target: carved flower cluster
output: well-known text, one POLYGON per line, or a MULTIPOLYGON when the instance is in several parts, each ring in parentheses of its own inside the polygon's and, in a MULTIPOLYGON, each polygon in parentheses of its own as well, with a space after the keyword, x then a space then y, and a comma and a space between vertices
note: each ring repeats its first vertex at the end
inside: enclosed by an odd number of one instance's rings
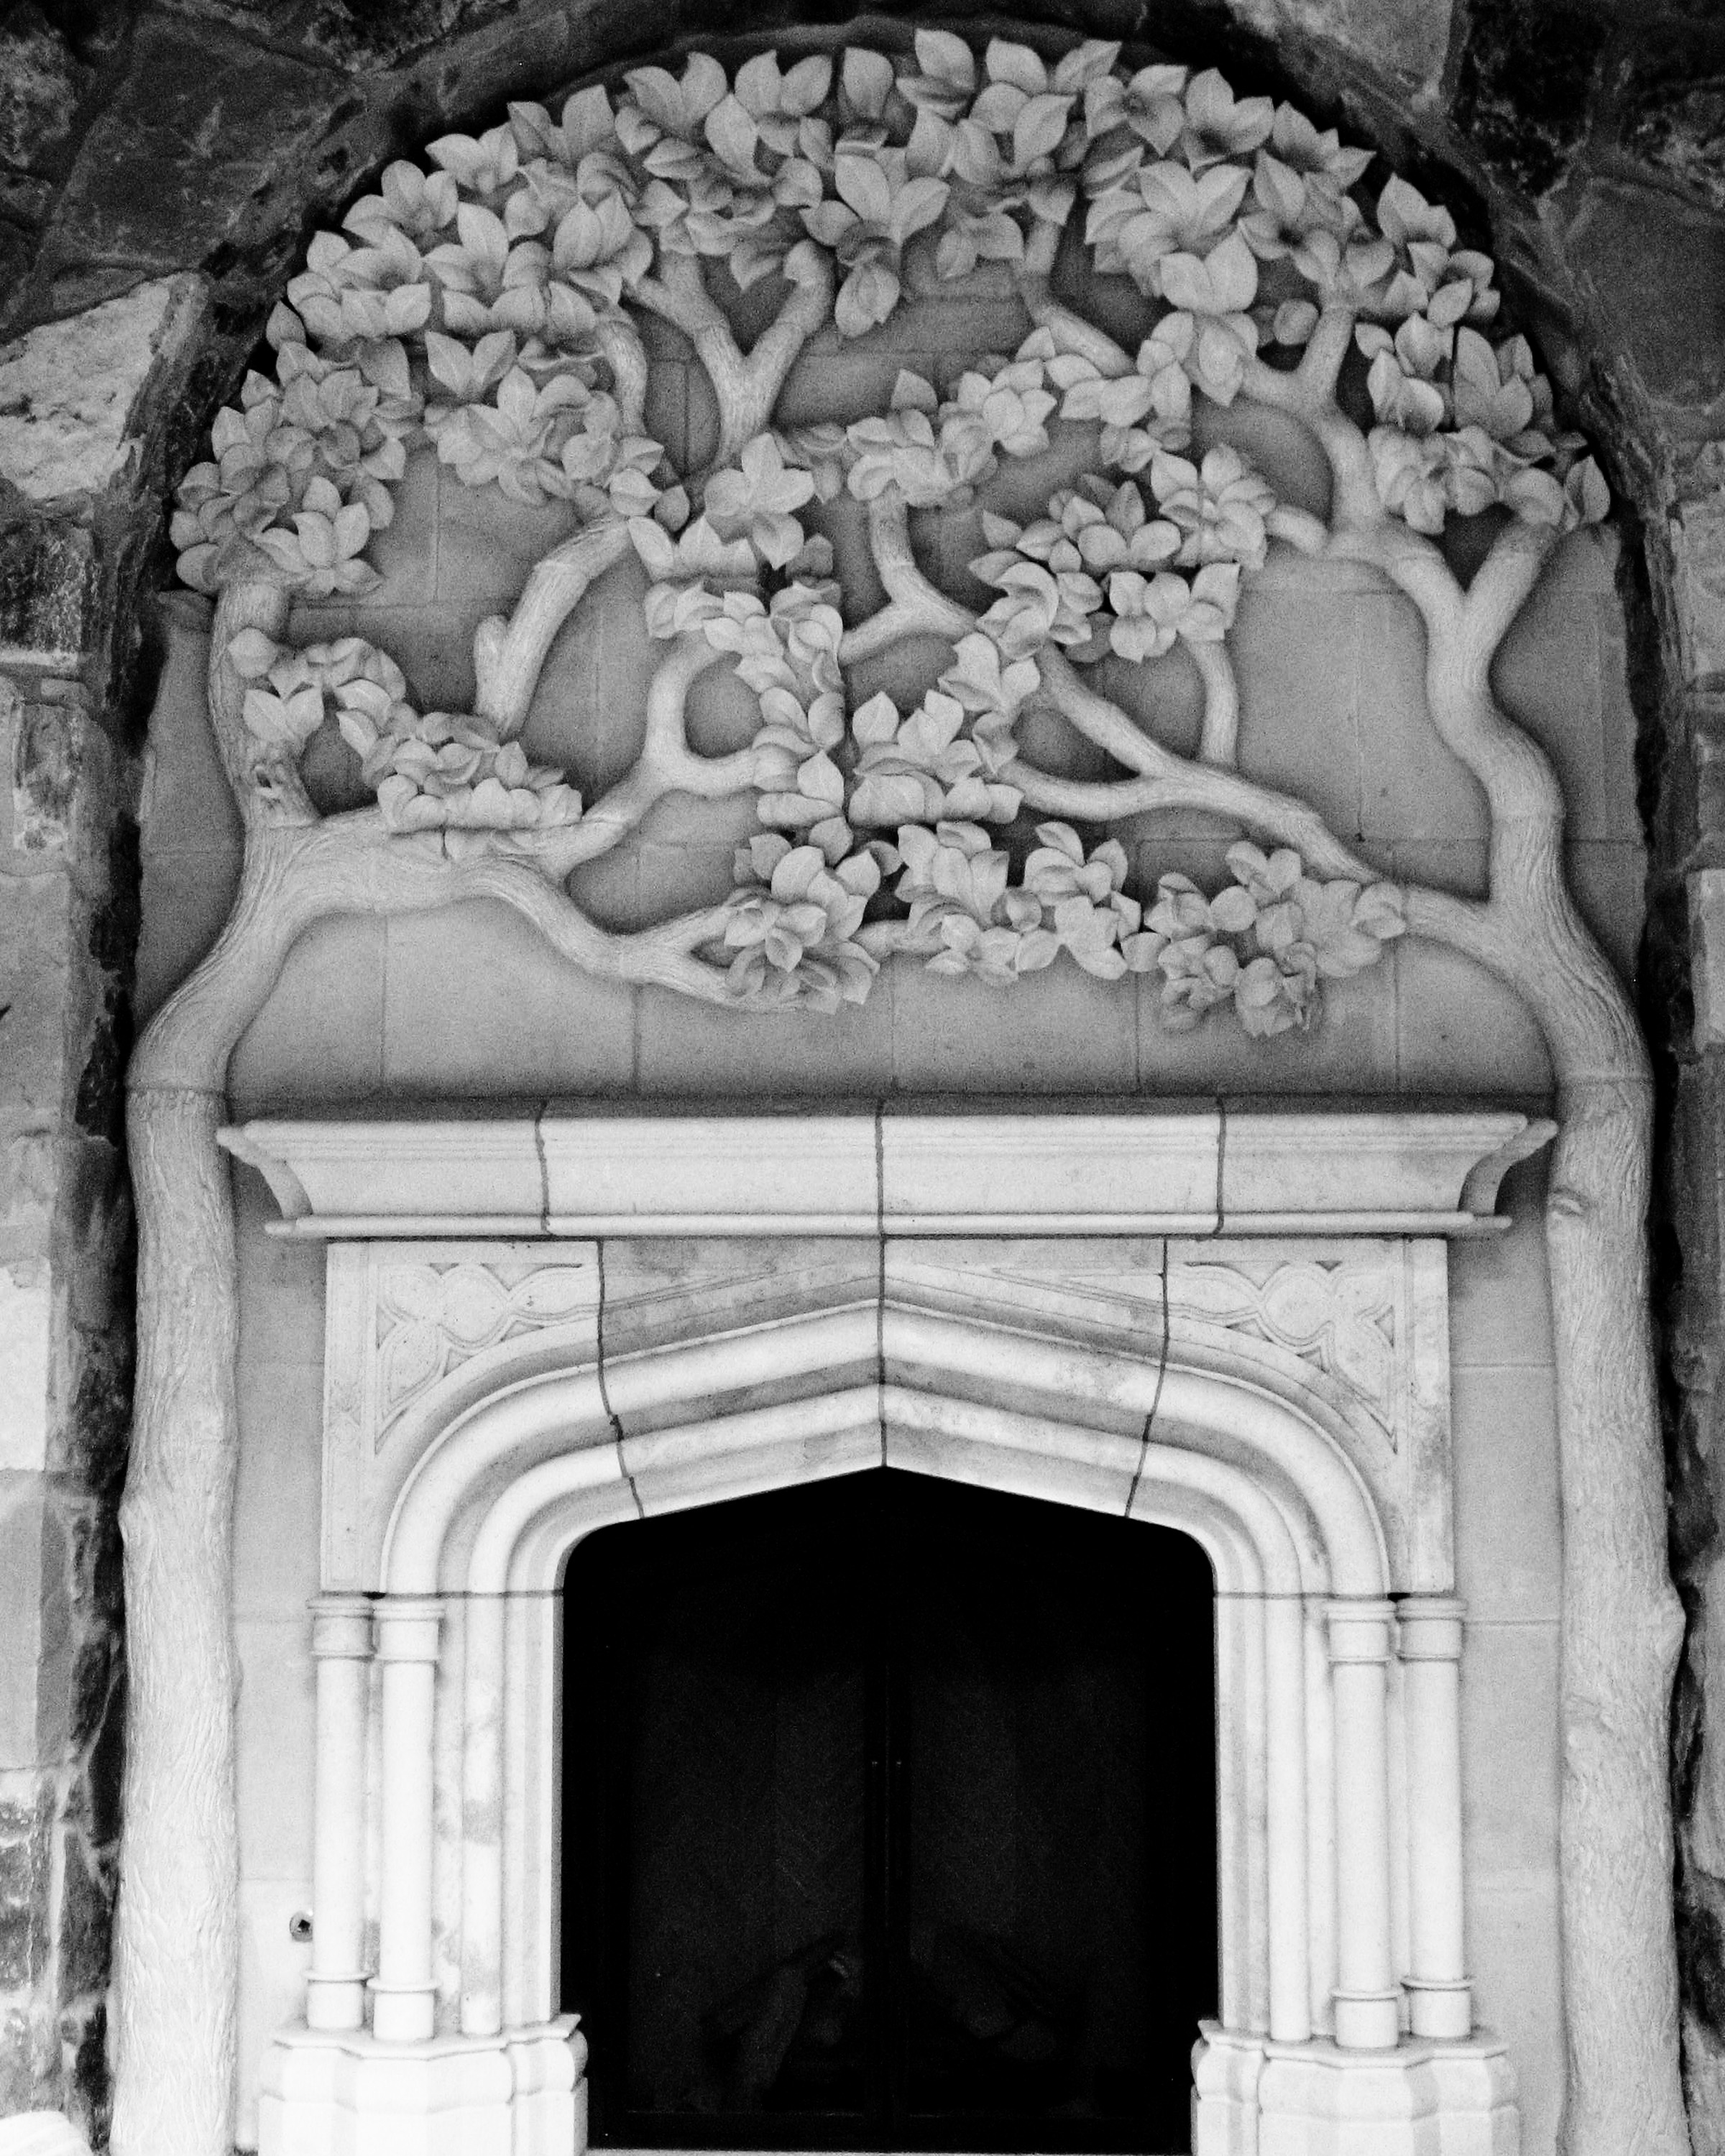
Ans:
POLYGON ((496 726, 483 718, 434 711, 419 715, 408 701, 406 677, 388 654, 357 636, 295 649, 280 645, 259 629, 247 629, 228 641, 227 657, 247 686, 241 711, 264 764, 291 762, 330 718, 360 760, 362 778, 376 793, 385 825, 401 832, 451 827, 500 832, 538 829, 576 822, 583 811, 580 797, 555 769, 530 764, 519 742, 502 739, 496 726))
POLYGON ((1318 1007, 1319 980, 1347 978, 1376 963, 1383 944, 1406 931, 1399 892, 1387 882, 1364 886, 1347 879, 1321 883, 1307 876, 1298 853, 1282 848, 1268 854, 1244 841, 1230 848, 1226 858, 1235 880, 1209 899, 1183 875, 1164 875, 1146 921, 1148 960, 1161 976, 1159 1000, 1163 1022, 1173 1029, 1188 1029, 1218 1004, 1231 1003, 1246 1033, 1260 1038, 1310 1025, 1318 1007))

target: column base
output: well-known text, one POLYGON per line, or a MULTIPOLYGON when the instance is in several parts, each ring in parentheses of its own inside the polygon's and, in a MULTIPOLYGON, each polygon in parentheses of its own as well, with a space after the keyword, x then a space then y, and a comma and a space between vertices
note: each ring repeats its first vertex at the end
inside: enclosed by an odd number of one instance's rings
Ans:
POLYGON ((571 2015, 547 2024, 482 2039, 453 2035, 410 2044, 383 2044, 367 2031, 326 2032, 293 2025, 279 2032, 262 2061, 259 2107, 259 2156, 579 2156, 586 2143, 585 2044, 571 2015))
POLYGON ((1194 2053, 1194 2156, 1520 2156, 1520 2124, 1514 2075, 1504 2046, 1483 2030, 1454 2043, 1414 2040, 1384 2052, 1344 2051, 1327 2039, 1290 2046, 1207 2023, 1194 2053))

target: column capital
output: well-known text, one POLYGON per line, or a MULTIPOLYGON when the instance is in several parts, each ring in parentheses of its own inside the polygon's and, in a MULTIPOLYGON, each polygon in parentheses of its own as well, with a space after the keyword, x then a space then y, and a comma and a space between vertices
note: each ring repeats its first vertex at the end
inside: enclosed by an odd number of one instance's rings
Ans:
POLYGON ((310 1599, 308 1605, 312 1619, 311 1650, 314 1659, 369 1660, 373 1651, 372 1597, 355 1594, 320 1594, 310 1599))
POLYGON ((1367 1663, 1387 1664, 1394 1659, 1396 1604, 1385 1598, 1330 1600, 1323 1607, 1328 1630, 1330 1658, 1332 1664, 1367 1663))
POLYGON ((433 1596, 383 1596, 377 1598, 372 1605, 377 1635, 376 1657, 382 1662, 435 1662, 438 1658, 439 1630, 444 1608, 441 1600, 433 1596))
POLYGON ((1396 1605, 1399 1640, 1399 1654, 1401 1661, 1458 1661, 1462 1650, 1466 1603, 1456 1596, 1411 1595, 1402 1598, 1396 1605))

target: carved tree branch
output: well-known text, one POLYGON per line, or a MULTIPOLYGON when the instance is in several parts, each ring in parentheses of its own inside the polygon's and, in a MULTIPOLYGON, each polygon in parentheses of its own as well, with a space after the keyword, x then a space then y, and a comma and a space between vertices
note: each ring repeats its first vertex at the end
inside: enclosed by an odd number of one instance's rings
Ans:
POLYGON ((243 705, 248 685, 227 657, 230 644, 242 631, 254 628, 278 643, 284 638, 291 609, 291 589, 268 572, 224 588, 220 595, 212 628, 209 675, 209 707, 212 726, 225 774, 248 834, 270 826, 313 824, 318 818, 292 757, 270 753, 245 726, 243 705), (259 784, 259 775, 267 775, 268 791, 259 784))
POLYGON ((1050 331, 1059 349, 1086 359, 1105 376, 1119 378, 1133 372, 1133 358, 1112 337, 1052 296, 1047 276, 1025 275, 1019 285, 1019 296, 1034 325, 1050 331))
POLYGON ((1224 642, 1194 642, 1187 645, 1203 683, 1204 696, 1199 751, 1200 760, 1207 763, 1232 767, 1237 761, 1240 706, 1236 675, 1224 642))
POLYGON ((789 297, 746 355, 737 343, 728 319, 708 291, 697 259, 685 256, 664 256, 659 276, 643 280, 634 293, 639 302, 687 335, 712 385, 719 412, 719 439, 711 464, 716 468, 733 461, 747 442, 769 428, 778 398, 797 356, 831 314, 835 288, 831 266, 824 254, 799 262, 789 297))
POLYGON ((1245 361, 1241 394, 1301 421, 1318 442, 1331 470, 1332 488, 1329 527, 1332 534, 1378 531, 1388 520, 1378 492, 1365 434, 1336 403, 1334 392, 1356 320, 1353 308, 1333 303, 1325 308, 1299 367, 1292 372, 1281 372, 1255 356, 1245 361))
POLYGON ((867 504, 867 520, 870 549, 890 603, 845 634, 838 654, 842 665, 855 665, 911 636, 926 634, 955 642, 977 628, 977 616, 944 593, 926 577, 915 559, 911 538, 908 507, 899 488, 890 485, 867 504))
POLYGON ((512 738, 526 722, 543 665, 553 640, 593 582, 628 553, 629 542, 626 525, 619 519, 579 530, 535 566, 509 619, 495 615, 482 620, 475 634, 475 713, 495 723, 502 737, 512 738))
POLYGON ((620 312, 599 317, 596 331, 596 342, 612 373, 612 394, 619 407, 623 435, 640 435, 645 432, 644 408, 649 383, 649 362, 639 331, 629 319, 620 312))
POLYGON ((640 757, 633 770, 588 810, 570 838, 588 830, 605 842, 576 854, 571 865, 602 851, 637 825, 659 798, 676 791, 707 799, 720 799, 750 790, 755 782, 757 756, 752 747, 721 757, 706 757, 690 749, 685 728, 686 698, 694 681, 726 655, 697 632, 678 639, 655 675, 649 691, 645 737, 640 757))

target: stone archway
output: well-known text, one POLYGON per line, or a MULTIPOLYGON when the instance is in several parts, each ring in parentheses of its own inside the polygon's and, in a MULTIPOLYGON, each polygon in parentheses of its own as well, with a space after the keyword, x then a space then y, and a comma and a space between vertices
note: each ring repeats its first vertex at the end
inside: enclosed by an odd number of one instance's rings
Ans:
MULTIPOLYGON (((218 1082, 218 1081, 201 1081, 201 1082, 218 1082)), ((216 1658, 220 1661, 220 1654, 216 1654, 216 1658)), ((140 1167, 142 1167, 142 1160, 140 1160, 140 1167)), ((216 1651, 216 1650, 211 1650, 211 1651, 216 1651)), ((220 1246, 219 1243, 217 1246, 220 1246)), ((217 1421, 220 1421, 219 1418, 217 1421)))
MULTIPOLYGON (((283 2032, 264 2066, 264 2148, 273 2155, 352 2137, 356 2148, 434 2145, 445 2115, 473 2135, 558 2146, 572 2131, 583 2047, 557 2014, 555 1867, 559 1738, 559 1582, 571 1548, 595 1527, 888 1464, 1178 1527, 1205 1548, 1217 1579, 1222 2021, 1206 2030, 1196 2081, 1199 2150, 1295 2133, 1318 2149, 1364 2118, 1384 2148, 1414 2148, 1415 2120, 1435 2115, 1459 2148, 1497 2148, 1515 2134, 1514 2078, 1502 2045, 1473 2027, 1461 1942, 1462 1841, 1455 1681, 1461 1635, 1429 1470, 1399 1500, 1368 1486, 1358 1432, 1337 1417, 1296 1358, 1186 1324, 1160 1353, 1134 1331, 1071 1337, 938 1249, 896 1245, 880 1297, 822 1307, 716 1334, 701 1295, 656 1309, 665 1345, 595 1363, 582 1332, 531 1336, 437 1386, 421 1403, 352 1578, 317 1604, 319 1918, 305 2025, 283 2032), (382 1925, 371 2027, 352 1965, 369 1908, 382 1925), (1393 1922, 1391 1876, 1404 1870, 1412 1900, 1393 1922), (1409 1925, 1407 1967, 1394 1960, 1397 1924, 1409 1925), (367 1815, 388 1829, 368 1861, 367 1815)), ((352 1354, 379 1354, 365 1311, 377 1261, 358 1249, 331 1278, 339 1386, 352 1390, 352 1354)), ((1097 1255, 1078 1245, 1028 1260, 1051 1282, 1097 1255)), ((795 1246, 766 1245, 759 1263, 794 1270, 795 1246)), ((545 1283, 583 1251, 550 1245, 545 1283)), ((485 1246, 465 1245, 462 1266, 483 1268, 485 1246)))

